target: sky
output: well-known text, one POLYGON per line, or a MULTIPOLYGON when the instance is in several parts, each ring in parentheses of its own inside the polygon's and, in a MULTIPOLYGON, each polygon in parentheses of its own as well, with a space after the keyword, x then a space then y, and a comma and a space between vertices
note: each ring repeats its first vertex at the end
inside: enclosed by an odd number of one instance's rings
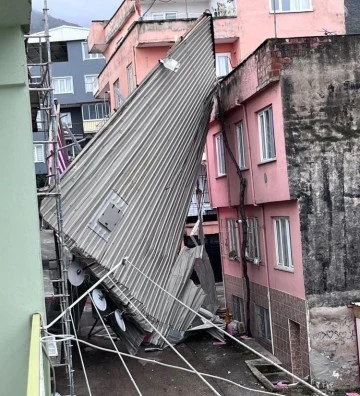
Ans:
MULTIPOLYGON (((97 19, 101 20, 109 19, 114 13, 120 4, 122 0, 48 0, 49 14, 56 18, 60 18, 73 23, 88 27, 91 21, 97 19)), ((44 0, 32 0, 32 5, 34 9, 42 11, 44 0)))

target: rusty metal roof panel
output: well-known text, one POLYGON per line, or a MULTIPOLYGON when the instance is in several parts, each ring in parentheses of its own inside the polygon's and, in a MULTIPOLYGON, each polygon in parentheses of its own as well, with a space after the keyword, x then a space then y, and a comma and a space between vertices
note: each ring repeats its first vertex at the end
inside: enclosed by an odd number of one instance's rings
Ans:
MULTIPOLYGON (((186 217, 204 148, 208 123, 211 114, 213 92, 217 82, 215 73, 214 42, 211 16, 205 14, 183 38, 169 52, 166 59, 156 67, 126 101, 109 122, 95 137, 65 172, 61 179, 65 241, 69 248, 84 257, 94 259, 103 269, 109 269, 125 257, 165 289, 184 299, 191 295, 190 302, 194 307, 199 307, 203 298, 203 291, 187 281, 192 269, 187 269, 179 287, 172 282, 186 217), (184 296, 185 289, 189 296, 184 296)), ((165 334, 171 327, 179 329, 192 318, 184 307, 176 307, 178 314, 175 319, 171 314, 172 304, 168 304, 168 298, 157 288, 130 266, 126 265, 113 274, 113 280, 122 283, 136 300, 142 302, 144 310, 151 316, 166 324, 162 327, 165 334)), ((42 204, 42 213, 45 220, 51 227, 56 228, 55 201, 47 197, 42 204)), ((189 266, 194 264, 190 258, 189 266)))

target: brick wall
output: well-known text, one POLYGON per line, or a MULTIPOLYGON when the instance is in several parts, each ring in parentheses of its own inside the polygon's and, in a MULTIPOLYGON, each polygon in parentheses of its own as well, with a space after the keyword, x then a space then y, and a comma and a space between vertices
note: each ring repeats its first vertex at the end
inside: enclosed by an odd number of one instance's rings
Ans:
POLYGON ((307 335, 306 314, 306 301, 277 290, 271 289, 270 291, 272 314, 273 333, 275 354, 282 362, 287 369, 292 369, 290 335, 292 328, 293 330, 292 334, 294 337, 294 328, 298 323, 300 332, 297 342, 300 342, 301 358, 301 363, 302 369, 299 370, 297 362, 294 362, 294 368, 297 372, 301 371, 301 375, 306 377, 309 373, 308 339, 307 335), (289 319, 293 322, 293 328, 291 326, 289 331, 289 319))
MULTIPOLYGON (((284 365, 288 369, 303 377, 309 374, 308 338, 307 336, 306 313, 306 305, 305 301, 298 298, 274 289, 270 289, 272 322, 272 328, 274 343, 274 349, 275 355, 284 365)), ((251 317, 251 331, 255 337, 255 304, 269 309, 267 288, 261 285, 252 282, 250 283, 251 303, 250 313, 251 317)), ((233 295, 237 296, 246 300, 246 292, 243 279, 225 274, 224 276, 225 288, 225 295, 227 306, 231 312, 233 311, 232 300, 233 295)), ((258 339, 258 342, 271 352, 271 343, 258 339)))

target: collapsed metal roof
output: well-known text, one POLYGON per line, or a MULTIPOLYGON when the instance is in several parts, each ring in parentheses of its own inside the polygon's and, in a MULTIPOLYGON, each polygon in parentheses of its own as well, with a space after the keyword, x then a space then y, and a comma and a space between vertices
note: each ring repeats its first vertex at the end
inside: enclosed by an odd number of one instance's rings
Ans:
MULTIPOLYGON (((125 257, 154 281, 197 311, 206 296, 202 289, 189 280, 195 261, 202 257, 202 247, 179 251, 186 217, 204 149, 208 123, 211 114, 213 93, 216 83, 212 19, 210 15, 204 14, 195 25, 169 52, 128 99, 112 118, 87 146, 63 175, 61 182, 65 241, 68 247, 77 255, 95 262, 90 268, 93 275, 99 278, 125 257)), ((114 272, 111 277, 124 292, 159 329, 167 337, 172 332, 184 332, 195 317, 189 310, 172 300, 129 265, 125 265, 114 272)), ((125 343, 133 354, 142 340, 144 331, 151 331, 148 325, 127 306, 124 318, 136 325, 124 333, 125 343)), ((52 228, 56 228, 56 214, 55 201, 47 197, 43 202, 41 211, 44 219, 52 228)), ((122 295, 112 287, 111 293, 119 305, 128 306, 122 295)), ((150 341, 161 344, 159 337, 154 333, 150 341)))

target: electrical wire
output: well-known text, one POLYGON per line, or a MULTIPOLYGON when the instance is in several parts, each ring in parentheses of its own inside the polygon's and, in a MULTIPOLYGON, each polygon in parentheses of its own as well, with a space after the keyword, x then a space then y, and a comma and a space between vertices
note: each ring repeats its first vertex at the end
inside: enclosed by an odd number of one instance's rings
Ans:
MULTIPOLYGON (((153 359, 149 359, 137 356, 131 355, 123 352, 119 352, 122 356, 142 361, 158 365, 169 368, 176 369, 189 373, 196 374, 196 371, 191 370, 184 367, 169 364, 158 361, 153 359)), ((262 394, 279 396, 279 393, 274 393, 266 391, 255 389, 249 388, 245 386, 226 378, 206 373, 199 373, 203 376, 218 380, 220 380, 248 391, 261 393, 262 394)), ((117 353, 116 351, 103 347, 96 345, 81 339, 77 339, 78 342, 98 350, 115 354, 117 353)), ((54 335, 57 337, 61 337, 64 335, 54 335)), ((77 337, 72 337, 75 339, 77 337)))
POLYGON ((173 345, 169 342, 161 332, 149 321, 146 317, 137 307, 123 292, 118 286, 112 279, 113 278, 109 278, 109 279, 114 285, 122 295, 124 297, 127 299, 128 303, 132 305, 134 310, 143 317, 143 318, 154 330, 175 353, 194 371, 198 376, 217 396, 221 396, 217 390, 200 374, 173 345))
MULTIPOLYGON (((199 317, 207 323, 218 329, 222 333, 250 351, 270 363, 277 368, 294 378, 307 387, 318 394, 324 396, 328 396, 323 392, 313 386, 302 379, 271 360, 246 344, 242 342, 235 337, 219 327, 215 324, 202 315, 195 311, 195 310, 188 306, 161 286, 154 281, 141 270, 138 268, 126 258, 125 261, 129 263, 135 270, 141 274, 152 283, 157 287, 168 295, 176 301, 185 307, 199 317)), ((111 278, 109 278, 123 295, 128 299, 118 286, 115 284, 111 278)))
POLYGON ((105 323, 90 293, 88 294, 99 317, 101 321, 101 322, 105 329, 122 363, 134 386, 137 392, 140 396, 142 396, 142 394, 136 382, 126 364, 112 337, 111 336, 105 323))
POLYGON ((85 366, 82 355, 81 349, 79 343, 75 326, 72 314, 70 309, 69 314, 72 325, 75 337, 74 338, 76 341, 82 366, 85 379, 88 390, 90 396, 92 396, 91 388, 89 383, 85 366))

